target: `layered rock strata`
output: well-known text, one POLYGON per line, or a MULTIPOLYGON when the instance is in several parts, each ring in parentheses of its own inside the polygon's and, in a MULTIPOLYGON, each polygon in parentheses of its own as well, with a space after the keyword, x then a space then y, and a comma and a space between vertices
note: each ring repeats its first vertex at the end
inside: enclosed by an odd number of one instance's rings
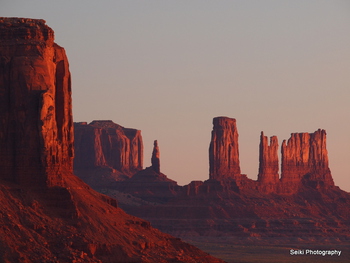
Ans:
POLYGON ((0 151, 0 178, 24 185, 39 186, 49 186, 62 185, 62 175, 73 170, 73 127, 71 107, 71 79, 67 60, 64 49, 54 43, 54 31, 46 25, 44 20, 39 20, 16 18, 0 18, 0 151))
POLYGON ((94 121, 88 124, 85 122, 75 123, 75 152, 76 156, 74 162, 74 169, 83 169, 101 167, 109 167, 129 176, 141 170, 143 165, 143 144, 140 130, 125 128, 109 120, 102 120, 98 121, 94 121))
POLYGON ((210 179, 215 179, 219 180, 227 178, 232 178, 236 176, 241 174, 239 159, 238 137, 238 133, 236 125, 236 120, 231 118, 225 117, 217 117, 213 119, 213 128, 211 136, 211 140, 209 148, 209 164, 210 168, 209 175, 210 179))

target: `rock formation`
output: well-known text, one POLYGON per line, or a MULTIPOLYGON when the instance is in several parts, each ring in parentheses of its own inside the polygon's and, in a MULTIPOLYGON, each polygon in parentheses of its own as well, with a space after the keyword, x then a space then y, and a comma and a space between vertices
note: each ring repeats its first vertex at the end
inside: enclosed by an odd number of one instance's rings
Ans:
POLYGON ((62 185, 62 175, 72 170, 73 158, 73 128, 71 108, 71 84, 67 58, 64 49, 54 43, 54 31, 46 25, 44 20, 38 20, 14 18, 0 18, 0 151, 0 178, 28 186, 49 186, 62 185))
MULTIPOLYGON (((0 18, 0 200, 0 262, 146 262, 223 262, 180 240, 151 227, 149 222, 129 215, 117 207, 117 201, 94 191, 77 177, 72 174, 73 140, 70 88, 70 79, 67 60, 63 49, 53 43, 53 32, 42 20, 15 18, 0 18)), ((140 136, 137 131, 119 128, 110 123, 104 123, 106 131, 98 130, 114 142, 120 140, 124 150, 131 153, 120 164, 128 168, 139 168, 140 159, 129 158, 134 150, 140 151, 140 136), (121 129, 124 137, 120 138, 116 135, 121 129)), ((104 160, 108 162, 110 156, 106 155, 104 160)), ((100 129, 101 123, 95 124, 100 129)))
POLYGON ((238 138, 238 133, 236 125, 236 120, 231 118, 225 117, 217 117, 213 119, 213 127, 209 149, 209 161, 210 171, 209 175, 210 179, 215 179, 219 180, 227 178, 232 178, 236 176, 241 174, 240 167, 239 159, 238 138))
POLYGON ((261 132, 260 140, 259 155, 259 167, 258 182, 264 187, 265 191, 273 191, 276 187, 279 180, 279 176, 278 171, 279 171, 278 150, 278 141, 277 136, 270 137, 270 146, 266 135, 265 137, 263 132, 261 132))
POLYGON ((141 170, 143 165, 143 146, 141 132, 140 130, 125 128, 109 120, 105 121, 94 121, 89 124, 85 123, 86 122, 75 123, 75 152, 74 169, 84 169, 98 167, 109 167, 129 176, 141 170))
POLYGON ((154 147, 152 153, 151 161, 152 167, 155 172, 160 173, 160 153, 157 140, 155 140, 154 143, 154 147))
POLYGON ((281 177, 282 184, 287 185, 294 185, 299 183, 303 180, 304 182, 312 184, 315 186, 325 186, 329 187, 334 186, 334 184, 328 164, 328 153, 326 147, 326 131, 320 129, 313 133, 292 133, 287 143, 283 141, 281 150, 282 156, 282 164, 281 168, 282 172, 281 177))
POLYGON ((178 186, 155 174, 152 167, 145 169, 113 189, 131 196, 126 201, 121 199, 120 206, 130 213, 148 220, 157 228, 177 236, 194 238, 202 236, 206 241, 228 236, 232 243, 245 244, 250 242, 268 244, 292 243, 292 242, 312 244, 315 240, 325 242, 338 244, 349 241, 350 233, 350 195, 334 185, 328 165, 326 145, 326 134, 324 130, 319 130, 313 133, 294 133, 289 140, 282 145, 282 179, 279 178, 278 140, 276 136, 268 137, 261 132, 260 141, 259 172, 257 181, 250 179, 245 174, 240 174, 238 154, 238 137, 235 120, 224 117, 213 118, 214 127, 209 151, 210 159, 210 178, 205 181, 194 181, 184 186, 178 186))

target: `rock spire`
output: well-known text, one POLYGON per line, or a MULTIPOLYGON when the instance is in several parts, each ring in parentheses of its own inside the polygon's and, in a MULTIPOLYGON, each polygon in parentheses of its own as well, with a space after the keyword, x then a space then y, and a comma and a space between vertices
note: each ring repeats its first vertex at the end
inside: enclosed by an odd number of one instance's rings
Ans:
POLYGON ((155 172, 160 173, 160 152, 157 140, 154 141, 154 146, 153 148, 151 160, 152 168, 155 172))
POLYGON ((44 20, 20 18, 0 18, 0 151, 0 178, 24 185, 39 186, 50 186, 61 185, 63 174, 72 172, 73 158, 73 127, 71 107, 71 80, 68 63, 64 49, 54 43, 54 31, 46 25, 44 20))
POLYGON ((264 184, 276 184, 280 178, 278 173, 279 169, 278 152, 278 141, 277 136, 270 137, 270 146, 266 135, 265 137, 263 132, 261 132, 260 140, 259 153, 259 168, 258 181, 264 184))
POLYGON ((213 127, 209 149, 209 157, 210 175, 210 179, 219 179, 219 180, 236 176, 241 174, 239 159, 238 138, 238 133, 236 125, 236 120, 231 118, 225 117, 217 117, 213 119, 213 127))

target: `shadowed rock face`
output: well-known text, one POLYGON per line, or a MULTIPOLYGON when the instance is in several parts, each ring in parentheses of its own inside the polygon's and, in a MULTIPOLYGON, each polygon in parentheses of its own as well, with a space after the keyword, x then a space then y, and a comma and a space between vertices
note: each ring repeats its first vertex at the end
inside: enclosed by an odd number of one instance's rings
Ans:
POLYGON ((72 170, 73 158, 73 126, 71 108, 71 83, 67 60, 64 49, 55 44, 53 30, 46 25, 44 20, 39 20, 16 18, 0 18, 0 151, 0 178, 25 185, 40 186, 62 185, 62 174, 72 170))
POLYGON ((110 167, 126 175, 130 175, 142 170, 143 160, 143 146, 141 132, 140 130, 125 128, 110 121, 94 121, 89 124, 85 123, 75 123, 75 147, 76 157, 74 161, 74 165, 75 169, 82 169, 98 167, 110 167))
POLYGON ((232 178, 237 175, 241 175, 239 159, 238 138, 238 132, 236 126, 236 120, 231 118, 223 117, 217 117, 213 119, 213 127, 210 145, 209 148, 209 153, 210 179, 219 179, 232 178))
POLYGON ((155 140, 154 143, 154 147, 152 153, 151 161, 153 170, 158 173, 160 173, 160 152, 157 140, 155 140))

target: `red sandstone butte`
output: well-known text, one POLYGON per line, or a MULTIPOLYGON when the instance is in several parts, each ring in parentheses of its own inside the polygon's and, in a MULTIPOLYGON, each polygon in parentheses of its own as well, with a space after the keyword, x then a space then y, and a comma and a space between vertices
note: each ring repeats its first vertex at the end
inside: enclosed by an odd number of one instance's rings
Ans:
POLYGON ((37 186, 42 185, 53 186, 62 184, 62 178, 63 174, 72 170, 73 164, 73 127, 71 107, 71 79, 66 56, 64 49, 54 43, 54 31, 46 25, 44 20, 37 20, 14 18, 0 18, 0 155, 1 179, 3 179, 25 185, 37 186))
POLYGON ((283 141, 281 150, 282 156, 282 164, 281 168, 282 172, 281 177, 282 184, 292 184, 299 183, 302 179, 308 181, 313 184, 316 184, 320 186, 334 186, 334 184, 328 164, 328 153, 326 147, 326 131, 320 129, 313 133, 292 133, 288 141, 289 142, 283 141))
POLYGON ((83 122, 75 123, 75 152, 74 169, 82 169, 98 167, 109 167, 129 176, 141 170, 143 165, 143 144, 140 130, 125 128, 109 120, 96 120, 88 124, 83 122))
POLYGON ((211 136, 211 140, 209 148, 209 153, 210 179, 218 179, 233 178, 233 177, 241 174, 239 159, 238 137, 238 133, 236 125, 236 120, 231 118, 225 117, 217 117, 213 119, 213 128, 211 136))
MULTIPOLYGON (((68 62, 63 49, 54 43, 53 31, 42 20, 19 18, 0 18, 0 200, 0 262, 104 262, 108 263, 123 262, 223 262, 180 240, 151 227, 149 222, 127 214, 118 207, 116 200, 94 191, 77 177, 72 174, 73 142, 73 132, 70 81, 68 62)), ((135 161, 138 168, 139 160, 126 161, 129 165, 135 161)), ((126 137, 136 137, 126 131, 126 137)))

